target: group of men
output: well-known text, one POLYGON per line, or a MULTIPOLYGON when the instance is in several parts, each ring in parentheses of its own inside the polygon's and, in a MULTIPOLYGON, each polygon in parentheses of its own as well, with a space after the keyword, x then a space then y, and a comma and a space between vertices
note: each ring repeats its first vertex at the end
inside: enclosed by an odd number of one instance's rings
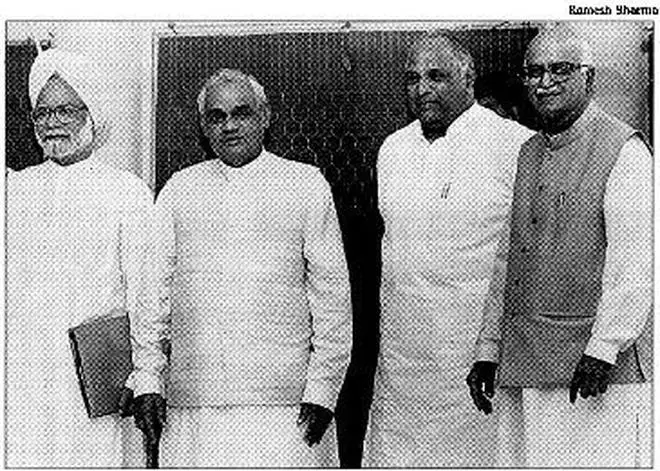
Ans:
MULTIPOLYGON (((152 205, 150 192, 138 178, 103 164, 97 155, 110 130, 104 79, 89 60, 55 49, 40 53, 30 71, 29 89, 35 132, 47 161, 7 176, 7 253, 6 464, 11 467, 113 467, 142 464, 123 455, 119 416, 87 419, 68 346, 67 329, 98 315, 122 309, 129 313, 134 366, 121 401, 122 415, 132 414, 148 445, 160 444, 163 467, 337 467, 338 462, 333 414, 350 358, 352 324, 348 275, 335 208, 328 184, 314 167, 280 158, 262 148, 271 113, 264 89, 253 77, 237 70, 221 69, 205 82, 197 100, 201 137, 210 159, 173 174, 152 205)), ((536 134, 474 102, 475 67, 470 52, 448 35, 431 33, 418 40, 409 51, 404 78, 409 108, 417 119, 385 140, 378 157, 379 208, 385 224, 382 252, 380 352, 365 447, 365 465, 372 467, 650 466, 650 323, 652 308, 652 157, 640 133, 600 110, 592 101, 595 73, 588 45, 564 26, 542 31, 527 47, 523 73, 529 100, 538 113, 541 131, 536 134)))

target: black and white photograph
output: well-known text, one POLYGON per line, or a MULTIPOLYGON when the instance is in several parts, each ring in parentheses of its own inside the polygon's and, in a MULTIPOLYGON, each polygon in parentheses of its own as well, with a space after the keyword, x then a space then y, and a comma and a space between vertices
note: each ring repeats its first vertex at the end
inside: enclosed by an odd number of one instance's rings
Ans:
POLYGON ((653 467, 654 98, 655 8, 566 5, 557 19, 465 18, 354 19, 350 14, 329 19, 182 19, 4 18, 4 333, 3 468, 649 468, 653 467))

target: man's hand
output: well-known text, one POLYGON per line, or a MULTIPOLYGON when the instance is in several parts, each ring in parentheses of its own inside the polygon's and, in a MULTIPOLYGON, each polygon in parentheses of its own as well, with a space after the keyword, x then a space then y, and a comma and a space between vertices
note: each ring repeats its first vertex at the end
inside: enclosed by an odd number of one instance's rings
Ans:
POLYGON ((497 363, 485 361, 479 361, 474 363, 470 372, 466 379, 470 392, 473 401, 478 410, 482 411, 487 415, 493 411, 491 400, 494 396, 494 386, 496 373, 498 365, 497 363))
POLYGON ((134 394, 132 389, 124 387, 122 391, 119 403, 119 414, 121 418, 129 417, 129 416, 133 415, 134 398, 134 394))
POLYGON ((158 448, 162 430, 166 421, 166 400, 159 394, 155 394, 151 393, 138 396, 134 401, 134 409, 135 421, 137 428, 143 432, 145 437, 145 449, 147 457, 147 468, 158 468, 158 448))
POLYGON ((333 417, 333 412, 319 405, 308 403, 301 403, 300 412, 296 424, 304 429, 304 440, 310 447, 320 442, 333 417))
POLYGON ((577 365, 570 384, 569 399, 572 404, 575 402, 579 391, 581 397, 586 399, 590 396, 596 397, 600 393, 602 394, 606 392, 609 382, 609 373, 612 367, 611 364, 593 357, 587 355, 583 355, 577 365))

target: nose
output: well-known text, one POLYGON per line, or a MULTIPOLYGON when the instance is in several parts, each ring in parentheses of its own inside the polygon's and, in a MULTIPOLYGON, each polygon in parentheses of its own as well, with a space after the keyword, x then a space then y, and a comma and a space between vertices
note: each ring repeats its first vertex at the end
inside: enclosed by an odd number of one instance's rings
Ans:
POLYGON ((418 93, 419 95, 423 95, 432 91, 432 85, 430 80, 426 77, 423 77, 419 80, 418 85, 418 93))
POLYGON ((548 70, 544 70, 539 82, 542 86, 546 87, 551 85, 555 82, 548 70))
POLYGON ((45 125, 50 128, 59 126, 62 124, 58 118, 57 119, 56 113, 52 110, 51 109, 48 113, 44 122, 45 125))
POLYGON ((224 122, 222 128, 224 132, 233 132, 237 130, 239 125, 238 126, 238 121, 233 117, 232 116, 228 116, 224 122))

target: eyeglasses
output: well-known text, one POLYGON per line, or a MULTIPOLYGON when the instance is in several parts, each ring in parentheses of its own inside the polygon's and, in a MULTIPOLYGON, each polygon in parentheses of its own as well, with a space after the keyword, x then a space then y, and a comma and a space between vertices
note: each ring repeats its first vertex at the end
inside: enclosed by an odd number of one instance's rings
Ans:
POLYGON ((583 67, 591 68, 592 66, 585 64, 579 64, 567 62, 557 62, 555 63, 551 63, 546 66, 535 64, 523 68, 523 78, 527 80, 540 80, 544 75, 547 72, 553 80, 565 80, 572 74, 583 67))
POLYGON ((84 106, 64 105, 60 105, 53 108, 43 107, 38 107, 33 110, 31 115, 34 123, 39 124, 43 124, 49 119, 51 115, 54 115, 61 124, 68 124, 80 118, 82 112, 88 109, 84 106))

